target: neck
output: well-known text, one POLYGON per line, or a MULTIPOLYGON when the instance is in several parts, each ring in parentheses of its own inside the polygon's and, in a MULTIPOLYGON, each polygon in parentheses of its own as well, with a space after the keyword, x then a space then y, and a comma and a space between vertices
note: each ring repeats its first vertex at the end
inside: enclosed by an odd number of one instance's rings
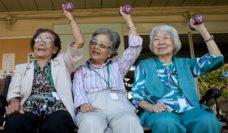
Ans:
POLYGON ((106 62, 102 61, 92 60, 94 59, 91 60, 92 64, 93 64, 99 67, 100 67, 106 62))
POLYGON ((48 60, 46 59, 37 59, 36 61, 38 65, 39 63, 39 65, 42 69, 46 64, 48 60))
POLYGON ((172 61, 172 55, 168 55, 170 56, 158 56, 158 59, 164 63, 168 66, 172 61))

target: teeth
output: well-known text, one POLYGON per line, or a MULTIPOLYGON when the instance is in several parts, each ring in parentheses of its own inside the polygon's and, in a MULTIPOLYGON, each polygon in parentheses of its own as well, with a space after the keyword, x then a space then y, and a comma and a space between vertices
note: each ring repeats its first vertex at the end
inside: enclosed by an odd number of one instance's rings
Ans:
POLYGON ((38 49, 38 51, 47 51, 44 49, 38 49))
POLYGON ((94 54, 101 54, 99 52, 93 51, 94 54))

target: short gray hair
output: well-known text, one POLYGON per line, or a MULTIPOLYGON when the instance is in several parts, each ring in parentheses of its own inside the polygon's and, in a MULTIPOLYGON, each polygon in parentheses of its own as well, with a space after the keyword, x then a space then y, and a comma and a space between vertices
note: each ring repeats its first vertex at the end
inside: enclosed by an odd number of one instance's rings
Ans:
POLYGON ((173 40, 174 44, 174 52, 173 50, 174 55, 177 54, 178 50, 179 51, 181 47, 181 42, 179 38, 179 36, 177 30, 173 27, 168 25, 162 24, 163 25, 159 25, 153 28, 149 35, 150 35, 150 40, 149 47, 152 53, 153 51, 153 42, 154 36, 157 32, 162 31, 169 33, 170 33, 171 36, 173 40))
POLYGON ((93 32, 92 39, 94 39, 94 37, 100 34, 104 34, 109 36, 110 37, 111 45, 111 49, 110 47, 111 53, 111 57, 113 57, 117 55, 118 55, 117 51, 119 47, 120 43, 120 38, 118 33, 110 30, 111 29, 103 28, 99 28, 101 29, 97 29, 94 33, 93 32))

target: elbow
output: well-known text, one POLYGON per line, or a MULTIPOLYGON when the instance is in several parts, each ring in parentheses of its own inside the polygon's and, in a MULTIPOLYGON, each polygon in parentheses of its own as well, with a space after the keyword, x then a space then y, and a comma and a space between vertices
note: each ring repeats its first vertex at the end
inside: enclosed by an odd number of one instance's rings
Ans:
MULTIPOLYGON (((76 48, 83 48, 84 46, 84 40, 77 40, 77 41, 73 43, 73 47, 76 48)), ((71 44, 71 46, 72 46, 72 45, 71 44)))
POLYGON ((77 42, 77 44, 79 47, 80 48, 84 47, 84 42, 85 44, 84 40, 81 40, 77 42))

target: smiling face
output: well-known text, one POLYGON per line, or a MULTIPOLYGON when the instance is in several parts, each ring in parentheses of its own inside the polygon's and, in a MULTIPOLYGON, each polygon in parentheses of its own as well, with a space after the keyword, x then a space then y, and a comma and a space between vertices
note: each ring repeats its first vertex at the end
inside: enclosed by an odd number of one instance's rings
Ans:
POLYGON ((51 59, 52 55, 56 53, 58 49, 57 48, 56 46, 55 48, 54 41, 54 37, 48 32, 43 32, 39 34, 34 40, 35 44, 34 42, 33 48, 34 54, 37 60, 38 59, 44 59, 48 60, 51 59))
POLYGON ((167 32, 162 31, 158 31, 154 36, 153 41, 153 46, 152 44, 154 54, 158 56, 158 57, 161 56, 173 56, 174 46, 173 40, 171 34, 167 32))
POLYGON ((99 34, 95 36, 90 42, 89 53, 92 60, 92 64, 93 63, 96 65, 101 65, 105 63, 105 62, 111 55, 110 45, 111 45, 110 37, 108 35, 104 34, 99 34))

